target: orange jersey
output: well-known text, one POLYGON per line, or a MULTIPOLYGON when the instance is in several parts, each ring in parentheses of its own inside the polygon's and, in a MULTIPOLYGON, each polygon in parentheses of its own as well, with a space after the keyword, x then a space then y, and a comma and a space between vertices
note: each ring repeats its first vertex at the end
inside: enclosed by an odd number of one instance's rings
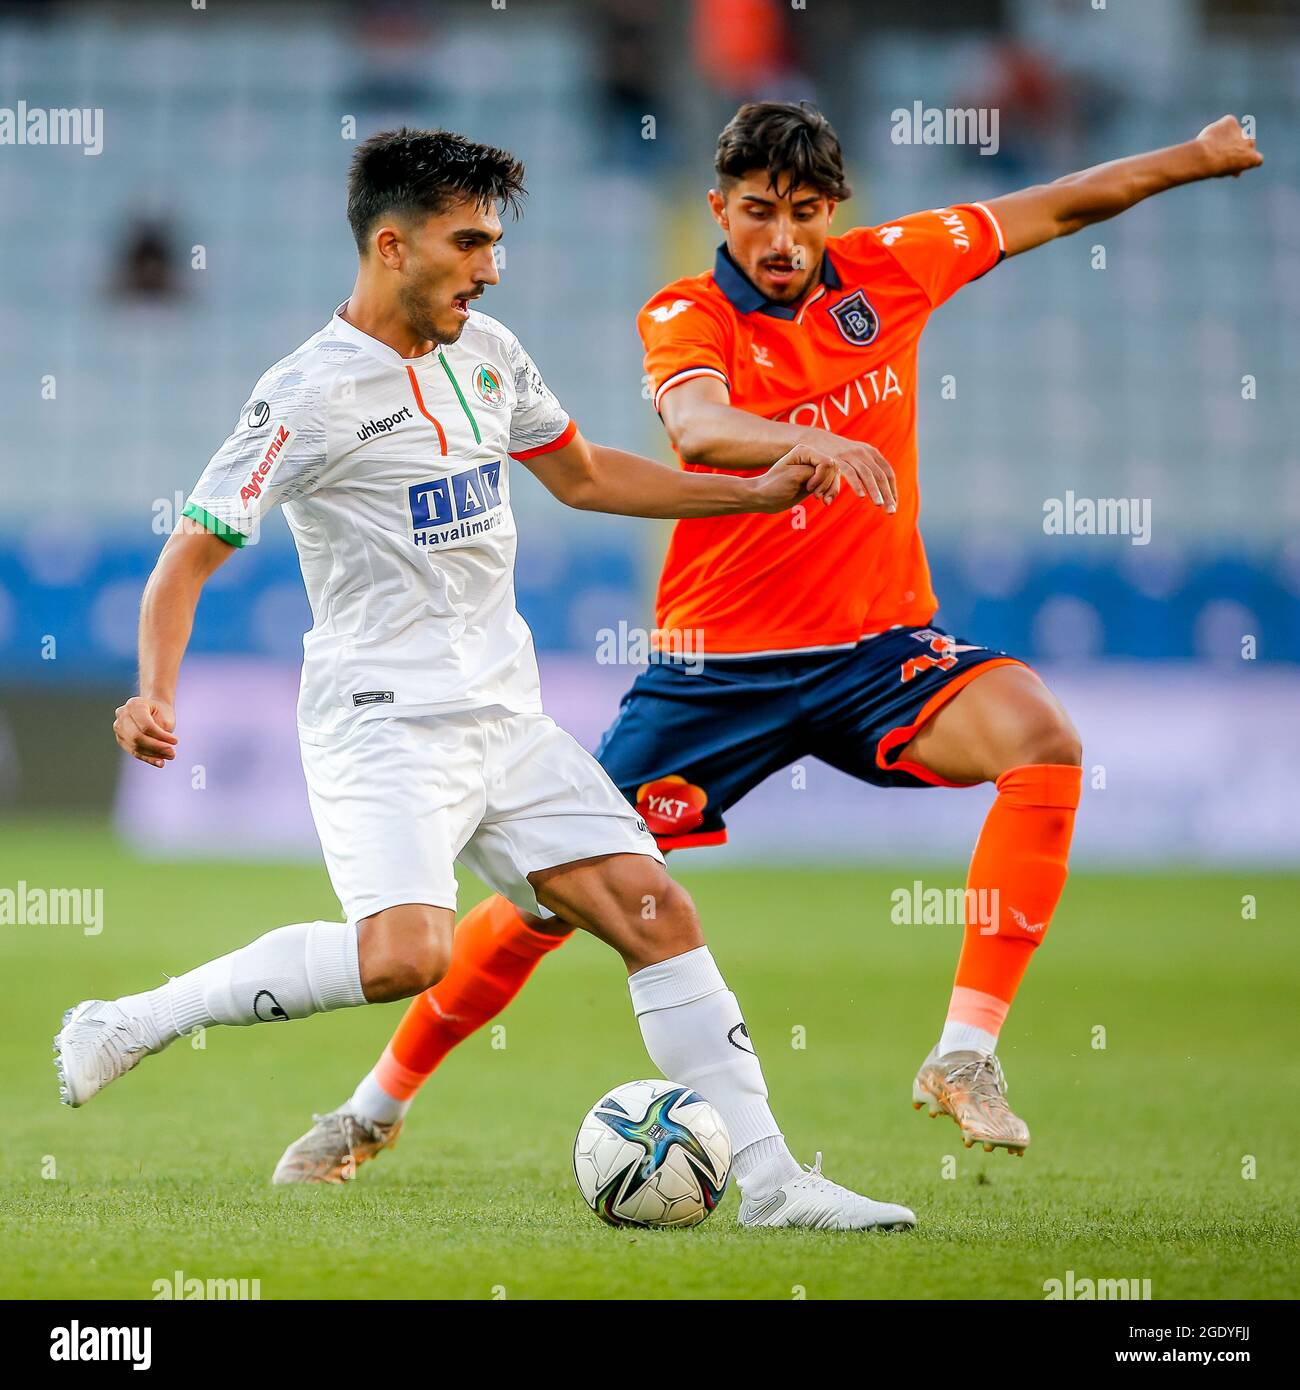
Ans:
MULTIPOLYGON (((649 300, 637 318, 657 410, 665 393, 695 376, 714 376, 728 387, 731 405, 769 419, 814 427, 876 446, 891 464, 897 478, 898 510, 892 516, 844 486, 831 507, 815 501, 779 515, 735 515, 676 522, 656 598, 656 623, 668 648, 686 631, 699 630, 704 651, 716 656, 844 646, 896 625, 927 626, 938 608, 920 535, 916 439, 916 364, 919 339, 931 310, 997 263, 1005 252, 1002 232, 989 208, 977 203, 913 214, 882 225, 828 237, 820 281, 796 306, 770 304, 720 247, 714 271, 673 282, 649 300)), ((731 471, 684 463, 691 471, 731 471)))

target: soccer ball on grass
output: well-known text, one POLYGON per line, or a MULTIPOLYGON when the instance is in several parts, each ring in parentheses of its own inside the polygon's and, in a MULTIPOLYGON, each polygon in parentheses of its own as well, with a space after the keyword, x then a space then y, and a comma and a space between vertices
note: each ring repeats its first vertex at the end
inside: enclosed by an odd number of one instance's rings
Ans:
POLYGON ((584 1199, 601 1219, 614 1226, 682 1227, 700 1224, 721 1200, 729 1176, 732 1156, 730 1136, 720 1115, 703 1097, 688 1087, 659 1079, 628 1082, 606 1093, 584 1118, 575 1142, 574 1171, 584 1199))

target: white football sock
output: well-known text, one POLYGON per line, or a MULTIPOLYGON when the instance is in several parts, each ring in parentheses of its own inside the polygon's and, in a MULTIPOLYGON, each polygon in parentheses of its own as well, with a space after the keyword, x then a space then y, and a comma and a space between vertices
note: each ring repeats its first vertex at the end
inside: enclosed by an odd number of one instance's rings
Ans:
POLYGON ((356 924, 320 921, 281 927, 262 936, 249 945, 174 978, 157 989, 117 1000, 119 1008, 144 1022, 160 1048, 201 1026, 240 1025, 305 1017, 314 1013, 365 1004, 359 969, 356 924))
POLYGON ((781 1137, 764 1139, 749 1145, 734 1158, 733 1165, 738 1183, 750 1198, 760 1199, 800 1173, 800 1167, 781 1137))
POLYGON ((945 1024, 938 1045, 938 1056, 942 1057, 956 1051, 974 1051, 986 1056, 991 1055, 995 1052, 998 1039, 997 1035, 970 1024, 948 1020, 945 1024))
POLYGON ((353 1115, 373 1123, 388 1125, 404 1117, 411 1104, 411 1099, 401 1100, 392 1097, 383 1087, 373 1070, 362 1079, 352 1096, 341 1108, 353 1115))
POLYGON ((706 946, 637 971, 628 979, 632 1002, 649 1056, 667 1079, 691 1086, 717 1108, 728 1128, 733 1146, 733 1170, 748 1196, 759 1196, 799 1173, 799 1166, 785 1145, 767 1100, 767 1087, 734 994, 729 991, 706 946))

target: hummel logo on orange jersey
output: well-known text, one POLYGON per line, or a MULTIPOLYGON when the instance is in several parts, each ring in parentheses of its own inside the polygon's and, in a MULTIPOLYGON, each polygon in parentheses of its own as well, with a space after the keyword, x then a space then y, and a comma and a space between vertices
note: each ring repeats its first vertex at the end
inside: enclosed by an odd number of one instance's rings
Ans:
POLYGON ((678 299, 670 305, 663 305, 657 306, 649 311, 651 317, 661 323, 667 322, 692 306, 690 301, 683 299, 678 299))

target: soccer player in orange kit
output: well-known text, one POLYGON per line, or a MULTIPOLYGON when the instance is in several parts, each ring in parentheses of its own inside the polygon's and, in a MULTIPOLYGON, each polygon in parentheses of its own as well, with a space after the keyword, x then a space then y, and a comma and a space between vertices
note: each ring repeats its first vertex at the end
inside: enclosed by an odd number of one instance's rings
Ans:
MULTIPOLYGON (((1103 165, 992 200, 926 211, 831 236, 836 207, 848 197, 839 142, 826 119, 805 103, 747 103, 720 134, 710 209, 725 236, 712 271, 673 282, 650 299, 638 318, 657 409, 684 468, 705 471, 760 471, 801 441, 837 458, 845 484, 832 506, 802 506, 795 514, 712 517, 676 522, 656 600, 660 656, 633 684, 596 756, 648 822, 662 850, 725 841, 724 811, 762 780, 800 756, 814 756, 876 786, 961 787, 993 782, 998 790, 970 862, 967 886, 998 906, 993 932, 968 921, 942 1034, 913 1081, 913 1105, 952 1116, 967 1142, 1024 1153, 1030 1130, 1010 1108, 995 1045, 1017 988, 1061 895, 1081 778, 1079 738, 1058 701, 1024 661, 953 636, 932 624, 937 608, 918 525, 915 354, 930 312, 1004 259, 1120 213, 1147 197, 1186 183, 1244 172, 1263 160, 1234 117, 1224 116, 1186 143, 1103 165), (704 637, 689 663, 676 658, 692 632, 704 637)), ((414 1000, 384 1054, 353 1096, 285 1151, 275 1181, 339 1181, 395 1140, 414 1093, 452 1047, 507 1006, 543 955, 568 938, 567 923, 526 917, 498 895, 475 907, 457 926, 451 969, 439 984, 414 1000)))

